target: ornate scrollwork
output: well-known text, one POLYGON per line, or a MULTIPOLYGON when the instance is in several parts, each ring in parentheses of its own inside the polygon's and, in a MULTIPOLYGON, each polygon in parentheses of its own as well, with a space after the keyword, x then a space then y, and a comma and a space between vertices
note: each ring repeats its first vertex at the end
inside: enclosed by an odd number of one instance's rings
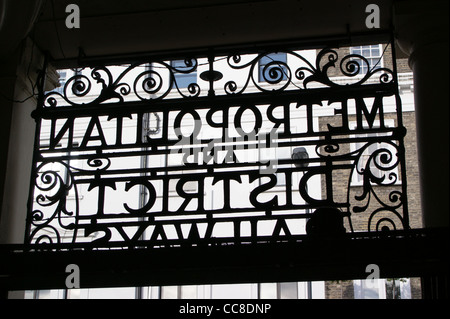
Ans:
POLYGON ((58 230, 54 227, 50 225, 46 225, 46 226, 37 227, 32 231, 30 236, 31 240, 31 242, 37 245, 49 244, 58 243, 56 244, 61 243, 61 237, 58 230))
MULTIPOLYGON (((141 90, 150 97, 158 93, 161 89, 163 85, 163 79, 159 73, 153 70, 148 70, 143 72, 137 76, 133 84, 133 89, 139 99, 144 100, 149 99, 140 93, 141 90)), ((166 91, 161 97, 162 99, 170 91, 166 91)))
POLYGON ((370 215, 368 222, 368 231, 375 232, 383 232, 394 231, 400 229, 400 228, 407 229, 408 227, 405 223, 404 219, 399 212, 392 208, 380 208, 373 211, 370 215))
POLYGON ((341 148, 340 144, 335 142, 321 141, 319 142, 318 142, 315 148, 315 152, 317 156, 321 157, 321 158, 329 156, 334 156, 340 152, 341 148))
POLYGON ((247 79, 238 91, 238 85, 233 81, 229 81, 225 84, 224 89, 227 94, 240 94, 245 92, 251 83, 260 91, 265 92, 286 90, 290 86, 296 89, 306 89, 308 84, 324 85, 330 87, 349 86, 357 86, 365 83, 376 74, 380 74, 379 83, 388 83, 393 81, 393 74, 392 70, 385 68, 370 68, 370 64, 366 58, 360 55, 353 54, 347 55, 340 59, 339 67, 336 70, 336 66, 339 61, 339 56, 336 50, 327 48, 320 51, 316 56, 315 66, 302 55, 292 51, 280 52, 287 55, 289 59, 296 60, 303 65, 294 70, 290 69, 292 64, 281 61, 273 60, 261 67, 261 62, 263 58, 267 58, 273 53, 281 53, 279 52, 270 52, 259 55, 249 62, 240 64, 243 59, 238 55, 233 55, 228 57, 227 61, 229 66, 233 69, 248 69, 247 79), (357 77, 355 81, 342 81, 338 82, 335 78, 340 75, 348 79, 357 77), (255 70, 260 66, 263 79, 255 79, 255 70), (328 72, 334 68, 338 73, 332 75, 328 72), (363 75, 361 70, 367 70, 363 75))
POLYGON ((198 97, 201 91, 200 86, 196 83, 189 83, 186 89, 181 88, 177 81, 176 74, 192 74, 196 72, 198 65, 197 59, 188 59, 184 59, 184 66, 174 66, 164 61, 160 61, 145 63, 137 63, 129 65, 114 78, 112 67, 109 68, 104 66, 92 68, 89 76, 77 73, 65 83, 62 94, 55 91, 50 92, 45 95, 44 103, 44 107, 54 107, 58 106, 58 100, 61 99, 66 103, 73 106, 79 106, 91 104, 99 104, 108 101, 124 102, 124 98, 129 96, 132 91, 135 99, 144 100, 159 100, 163 99, 170 93, 176 91, 181 98, 198 97), (129 77, 133 77, 132 86, 128 83, 129 77), (84 97, 89 100, 80 100, 84 97))
POLYGON ((93 247, 112 244, 133 247, 137 242, 149 247, 205 243, 210 244, 219 237, 232 242, 262 240, 260 234, 267 225, 271 240, 291 240, 294 235, 341 235, 353 230, 352 219, 362 217, 370 232, 408 227, 405 187, 401 183, 404 177, 403 128, 385 126, 385 102, 394 96, 399 116, 401 108, 393 72, 384 68, 374 69, 366 58, 353 54, 341 56, 343 51, 328 48, 317 51, 292 51, 266 48, 239 54, 213 50, 184 58, 174 54, 177 60, 155 58, 119 66, 100 66, 78 72, 66 82, 61 92, 49 92, 34 116, 42 128, 35 149, 33 202, 28 213, 28 243, 88 243, 93 247), (335 105, 334 114, 339 115, 342 122, 337 124, 329 115, 335 105), (350 122, 356 119, 356 126, 350 130, 350 122), (67 109, 60 108, 60 103, 68 104, 67 109), (155 114, 153 123, 148 114, 155 114), (78 189, 83 192, 79 202, 78 189))
POLYGON ((387 142, 385 141, 380 143, 368 143, 358 150, 359 154, 352 173, 350 179, 354 178, 354 174, 362 176, 362 182, 359 194, 355 194, 354 197, 358 204, 354 204, 352 210, 355 213, 361 213, 368 210, 369 206, 378 208, 374 209, 368 220, 368 231, 375 231, 391 229, 397 229, 398 225, 404 226, 404 219, 397 211, 404 203, 405 198, 403 192, 399 189, 394 188, 387 192, 385 188, 378 186, 393 186, 399 181, 398 170, 400 166, 400 159, 398 155, 398 148, 397 144, 391 141, 387 142), (370 146, 376 144, 376 149, 367 154, 370 146), (393 221, 391 218, 395 217, 397 222, 393 221))
POLYGON ((368 143, 359 150, 361 154, 368 150, 370 146, 375 144, 376 148, 373 152, 369 154, 367 160, 364 160, 361 155, 355 165, 356 172, 364 177, 364 185, 370 185, 370 183, 374 183, 378 185, 392 185, 398 181, 397 173, 393 171, 399 164, 399 159, 396 152, 398 146, 392 142, 377 142, 373 143, 368 143))
POLYGON ((78 211, 77 192, 76 185, 70 172, 70 168, 65 163, 59 162, 44 162, 38 166, 35 184, 36 197, 35 198, 37 207, 31 213, 30 223, 32 228, 30 237, 30 241, 36 243, 47 242, 52 243, 56 240, 59 244, 61 235, 57 229, 63 229, 69 231, 73 231, 73 241, 76 237, 76 225, 78 222, 78 211), (72 189, 75 195, 75 207, 69 209, 67 201, 67 196, 72 189))
MULTIPOLYGON (((120 82, 127 71, 123 73, 114 81, 111 70, 105 67, 96 67, 91 70, 90 74, 90 78, 83 74, 77 73, 66 82, 62 94, 58 92, 51 92, 47 93, 44 99, 44 107, 54 107, 58 106, 58 99, 61 99, 70 105, 75 106, 79 106, 87 104, 98 104, 109 100, 116 99, 120 102, 124 102, 124 97, 130 93, 130 88, 128 84, 120 82), (87 97, 89 101, 79 100, 83 97, 87 97)), ((130 66, 127 70, 134 68, 130 66)))
MULTIPOLYGON (((243 76, 243 82, 238 84, 234 78, 223 83, 223 94, 228 95, 250 93, 256 90, 260 92, 278 92, 288 90, 303 90, 310 86, 319 87, 323 86, 328 87, 356 86, 368 83, 389 83, 393 81, 393 71, 384 67, 373 68, 365 57, 355 54, 351 54, 340 57, 336 49, 326 48, 318 52, 313 62, 308 55, 298 51, 269 51, 255 55, 245 55, 234 54, 219 59, 226 59, 226 66, 231 71, 235 70, 240 72, 239 78, 243 76), (286 60, 278 59, 275 54, 281 54, 286 56, 286 60), (378 73, 379 79, 375 78, 378 73)), ((119 75, 114 78, 112 68, 104 66, 92 68, 89 76, 85 69, 82 74, 78 72, 65 83, 62 93, 56 92, 46 93, 44 107, 58 107, 61 100, 72 106, 78 106, 108 102, 122 103, 125 97, 129 100, 162 100, 168 98, 190 98, 199 97, 203 91, 196 79, 181 88, 177 79, 178 75, 196 75, 199 65, 197 58, 185 58, 181 64, 173 65, 167 61, 156 60, 145 63, 134 63, 122 68, 119 75)), ((199 79, 208 82, 200 77, 199 79)))
MULTIPOLYGON (((111 165, 111 159, 106 157, 102 157, 95 155, 94 155, 88 159, 87 160, 87 165, 91 168, 96 169, 94 170, 98 172, 107 170, 111 165)), ((78 168, 73 168, 78 171, 82 171, 82 169, 78 168)), ((83 170, 86 171, 88 170, 83 170)))
POLYGON ((265 92, 282 91, 288 88, 289 85, 293 83, 293 73, 298 81, 305 78, 305 71, 310 72, 313 68, 309 61, 302 56, 294 52, 289 52, 289 55, 294 56, 310 67, 300 67, 294 72, 292 72, 290 65, 284 61, 277 60, 271 57, 271 53, 280 53, 278 52, 265 52, 267 53, 260 54, 248 62, 241 64, 242 58, 240 55, 233 55, 228 57, 227 60, 228 65, 231 69, 238 70, 243 70, 248 69, 247 79, 244 84, 240 86, 240 90, 238 92, 238 84, 234 81, 227 81, 224 87, 226 94, 240 94, 245 92, 249 86, 250 83, 261 92, 265 92), (271 62, 261 65, 262 59, 269 59, 271 62), (259 74, 263 77, 258 79, 259 74), (255 71, 261 68, 260 72, 255 71))
POLYGON ((361 75, 361 70, 366 70, 366 73, 362 74, 362 78, 358 81, 355 82, 351 85, 358 85, 362 84, 367 81, 376 74, 380 74, 379 79, 379 83, 388 83, 393 81, 393 74, 392 70, 385 68, 371 68, 370 64, 366 58, 360 55, 351 54, 346 56, 341 60, 340 65, 340 70, 342 74, 348 77, 356 77, 357 75, 361 75), (363 64, 364 68, 360 65, 363 64))

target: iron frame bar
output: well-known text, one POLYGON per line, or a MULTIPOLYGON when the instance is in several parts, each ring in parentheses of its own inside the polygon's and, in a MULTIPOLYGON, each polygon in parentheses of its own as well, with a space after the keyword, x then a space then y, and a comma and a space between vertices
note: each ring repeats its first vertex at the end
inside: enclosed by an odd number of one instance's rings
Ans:
MULTIPOLYGON (((397 104, 397 115, 401 124, 401 105, 396 78, 396 71, 394 62, 394 72, 383 68, 392 75, 391 83, 385 83, 381 75, 379 84, 373 84, 357 85, 362 83, 376 71, 368 69, 368 73, 355 85, 341 86, 333 84, 326 73, 329 64, 335 65, 337 56, 335 51, 324 49, 317 54, 316 69, 309 63, 310 69, 306 68, 309 72, 313 72, 312 77, 330 87, 324 88, 306 89, 306 77, 304 90, 284 90, 285 86, 281 87, 282 95, 278 89, 270 92, 262 88, 259 93, 244 93, 250 78, 253 79, 252 70, 259 59, 264 56, 261 52, 270 52, 281 48, 279 44, 263 47, 251 47, 248 51, 241 48, 239 52, 234 50, 234 55, 228 51, 228 64, 233 68, 242 68, 233 66, 229 61, 240 62, 240 54, 248 52, 259 53, 258 57, 249 64, 245 64, 246 69, 250 66, 248 78, 243 90, 236 94, 226 94, 218 97, 214 93, 214 84, 213 79, 209 79, 209 88, 208 95, 204 97, 199 96, 175 99, 165 99, 168 91, 162 95, 160 99, 134 102, 125 102, 121 96, 113 90, 125 85, 119 81, 129 70, 134 68, 138 63, 134 61, 114 82, 110 73, 102 66, 93 69, 92 76, 99 83, 103 83, 103 88, 98 98, 86 105, 73 105, 69 107, 55 107, 57 102, 49 99, 54 93, 47 94, 44 98, 43 86, 40 92, 39 105, 32 115, 38 123, 36 133, 36 142, 31 187, 33 188, 33 178, 38 178, 38 169, 46 163, 51 162, 52 158, 43 156, 48 153, 56 152, 56 158, 69 160, 73 158, 77 159, 86 158, 89 162, 97 156, 108 159, 116 157, 124 157, 136 155, 145 156, 152 154, 166 154, 170 151, 166 148, 172 143, 168 140, 168 126, 169 111, 193 111, 205 109, 211 111, 212 107, 225 109, 235 104, 238 99, 240 105, 256 105, 260 104, 285 105, 301 100, 302 105, 308 105, 312 103, 317 103, 321 105, 322 100, 337 101, 344 99, 373 97, 375 91, 379 99, 386 96, 395 96, 397 104), (93 118, 107 115, 111 118, 131 116, 131 114, 138 114, 138 119, 143 119, 148 112, 161 112, 163 116, 163 136, 162 141, 148 141, 151 143, 143 143, 142 138, 131 145, 122 143, 109 147, 105 145, 91 147, 84 145, 73 147, 71 140, 68 147, 56 150, 52 147, 48 150, 39 149, 40 121, 49 118, 52 122, 52 132, 54 132, 57 119, 67 119, 67 123, 73 123, 76 118, 89 117, 93 118), (90 150, 96 153, 84 154, 75 157, 71 155, 61 156, 60 152, 81 152, 90 150), (320 67, 320 59, 328 53, 329 62, 325 65, 320 67), (108 86, 99 74, 103 71, 107 72, 109 79, 108 86), (119 103, 103 103, 113 97, 119 97, 119 103), (151 149, 149 151, 134 151, 126 150, 133 148, 151 149), (119 151, 115 153, 103 153, 109 149, 119 151), (50 102, 49 106, 44 105, 46 100, 50 102), (165 149, 158 149, 161 145, 165 149)), ((331 174, 334 169, 351 169, 351 165, 334 163, 338 161, 344 161, 353 158, 349 155, 332 158, 326 157, 310 160, 311 164, 315 161, 324 165, 322 169, 326 176, 326 186, 327 204, 336 207, 349 207, 348 203, 336 203, 332 200, 333 194, 331 174)), ((196 73, 198 61, 191 58, 202 56, 208 59, 210 75, 214 72, 214 65, 215 57, 223 51, 215 49, 210 49, 202 53, 184 55, 187 69, 174 69, 164 62, 160 62, 166 67, 171 69, 169 91, 173 88, 173 82, 181 95, 172 72, 188 73, 193 69, 196 73)), ((289 132, 289 136, 282 134, 281 138, 322 137, 322 145, 329 143, 336 145, 354 142, 359 139, 351 138, 332 139, 334 135, 338 136, 346 133, 358 134, 358 130, 334 133, 330 132, 311 132, 301 134, 293 134, 289 132)), ((98 216, 86 216, 85 219, 92 219, 93 223, 106 217, 103 213, 103 203, 104 199, 100 194, 104 194, 104 188, 121 180, 130 182, 137 177, 128 176, 121 177, 103 178, 96 183, 94 187, 99 186, 99 209, 98 216)), ((136 173, 151 173, 147 180, 160 179, 167 185, 169 180, 187 175, 168 174, 169 171, 181 170, 181 167, 160 168, 166 175, 158 175, 159 169, 141 168, 135 169, 136 173)), ((93 188, 94 176, 96 181, 100 175, 114 175, 126 173, 131 174, 133 170, 115 170, 107 171, 107 167, 104 171, 96 169, 95 175, 92 171, 85 171, 73 172, 73 177, 86 176, 93 176, 85 181, 81 179, 76 180, 78 184, 89 183, 93 188)), ((195 169, 194 175, 198 173, 198 169, 203 169, 207 171, 206 177, 214 177, 215 172, 222 167, 230 169, 234 166, 227 163, 224 165, 218 164, 202 167, 195 166, 191 167, 187 166, 182 169, 195 169)), ((400 162, 404 166, 404 149, 402 140, 404 135, 404 129, 399 125, 398 130, 392 130, 393 135, 385 140, 391 139, 399 142, 400 162)), ((78 96, 84 96, 90 89, 90 82, 88 87, 77 79, 87 78, 77 72, 71 85, 76 85, 74 93, 78 96)), ((318 206, 310 203, 309 205, 287 205, 276 208, 266 208, 270 210, 265 212, 272 217, 272 211, 290 209, 313 208, 318 206)), ((340 67, 344 75, 355 74, 354 63, 350 60, 343 69, 342 62, 353 55, 343 57, 340 67)), ((31 224, 37 219, 36 214, 32 212, 31 194, 30 197, 30 212, 27 223, 26 243, 30 240, 29 236, 31 224)), ((282 142, 280 146, 301 145, 313 145, 318 143, 315 139, 304 142, 282 142)), ((404 218, 403 225, 408 230, 408 223, 406 200, 402 197, 404 218)), ((220 213, 220 209, 209 211, 202 209, 199 213, 209 215, 220 213)), ((303 68, 299 68, 296 75, 297 79, 304 79, 303 68)), ((233 165, 242 168, 261 165, 258 163, 248 163, 244 165, 233 165)), ((242 209, 242 211, 264 211, 264 207, 254 207, 254 209, 242 209)), ((284 43, 283 51, 289 52, 286 48, 291 49, 292 43, 284 43)), ((174 215, 191 215, 192 211, 182 212, 177 211, 174 215)), ((70 103, 66 98, 67 85, 72 79, 64 86, 64 95, 58 94, 70 103)), ((225 87, 225 92, 227 87, 234 93, 235 89, 228 81, 225 87)), ((145 70, 143 74, 154 74, 153 67, 145 70)), ((406 182, 406 176, 402 166, 402 182, 406 182)), ((200 88, 192 86, 188 91, 196 92, 200 88)), ((69 127, 69 139, 73 137, 73 128, 69 127)), ((125 90, 120 89, 120 94, 128 94, 126 83, 125 90)), ((247 217, 248 220, 257 222, 258 217, 247 217)), ((270 78, 266 81, 276 83, 280 80, 270 78)), ((230 174, 247 174, 243 171, 238 172, 234 171, 230 174)), ((87 229, 89 225, 79 225, 75 226, 87 229)), ((117 227, 122 227, 127 223, 116 223, 117 227)), ((75 218, 79 220, 84 218, 77 213, 75 218)), ((404 197, 406 193, 406 187, 402 187, 404 197)), ((280 172, 289 172, 289 169, 281 169, 280 172)), ((282 163, 291 164, 294 162, 289 160, 282 163)), ((155 222, 155 217, 151 217, 149 222, 155 222)), ((287 76, 283 68, 283 80, 287 76)), ((240 212, 241 210, 235 208, 232 212, 240 212)), ((200 143, 204 144, 209 140, 201 140, 200 143)), ((277 73, 268 75, 271 77, 277 76, 277 73)), ((169 53, 165 60, 173 56, 169 53)), ((391 46, 395 46, 391 37, 391 46)), ((290 72, 289 79, 289 84, 292 78, 290 72)), ((344 216, 350 217, 348 211, 344 216)), ((108 227, 108 224, 103 224, 102 227, 108 227)), ((392 60, 395 60, 394 50, 392 60)), ((359 57, 366 63, 365 58, 359 57)), ((384 139, 377 139, 378 143, 384 139)), ((135 81, 142 76, 138 75, 135 81)), ((133 87, 136 91, 136 82, 133 87)), ((383 128, 381 131, 390 131, 383 128)), ((296 54, 297 57, 304 58, 296 54)), ((300 218, 304 217, 299 214, 300 218)))

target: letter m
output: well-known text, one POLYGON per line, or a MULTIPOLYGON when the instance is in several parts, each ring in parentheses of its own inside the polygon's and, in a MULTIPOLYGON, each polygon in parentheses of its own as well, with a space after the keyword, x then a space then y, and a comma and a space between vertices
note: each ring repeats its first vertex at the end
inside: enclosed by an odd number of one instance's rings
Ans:
POLYGON ((356 106, 357 129, 364 129, 363 122, 363 117, 364 117, 370 129, 373 128, 375 121, 377 113, 379 114, 379 127, 384 129, 384 117, 382 100, 383 96, 377 95, 374 99, 373 104, 370 111, 368 110, 365 102, 363 98, 355 98, 356 106))

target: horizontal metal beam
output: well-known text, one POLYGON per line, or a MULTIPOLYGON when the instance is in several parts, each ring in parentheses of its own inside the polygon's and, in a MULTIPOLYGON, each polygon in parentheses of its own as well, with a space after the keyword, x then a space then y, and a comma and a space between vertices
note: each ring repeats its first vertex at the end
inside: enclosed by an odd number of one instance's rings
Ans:
POLYGON ((449 263, 448 253, 449 247, 448 227, 444 229, 424 229, 390 233, 384 237, 370 233, 359 233, 339 238, 314 238, 305 237, 292 242, 261 242, 257 244, 241 244, 225 243, 209 246, 197 246, 144 249, 119 249, 112 247, 96 250, 80 245, 70 250, 63 250, 64 246, 48 246, 48 248, 58 247, 59 251, 29 251, 30 246, 14 245, 3 245, 0 249, 0 285, 3 290, 47 289, 65 289, 65 280, 68 275, 65 271, 67 264, 77 264, 80 269, 80 288, 141 286, 242 283, 362 279, 367 278, 366 265, 375 264, 379 266, 381 278, 418 277, 448 275, 449 263))
POLYGON ((171 60, 184 59, 187 55, 191 57, 204 57, 205 53, 212 50, 216 56, 226 56, 234 52, 239 52, 239 54, 253 54, 257 52, 295 50, 299 50, 322 49, 326 47, 339 47, 388 43, 392 40, 392 30, 370 30, 354 33, 332 34, 325 36, 320 36, 301 38, 291 38, 268 41, 260 41, 242 44, 230 44, 215 46, 214 47, 204 46, 175 50, 177 49, 145 52, 138 52, 123 54, 99 56, 87 56, 84 50, 80 51, 78 57, 71 59, 53 60, 52 65, 62 68, 77 67, 91 67, 109 65, 118 65, 136 61, 146 62, 150 60, 165 58, 171 60))

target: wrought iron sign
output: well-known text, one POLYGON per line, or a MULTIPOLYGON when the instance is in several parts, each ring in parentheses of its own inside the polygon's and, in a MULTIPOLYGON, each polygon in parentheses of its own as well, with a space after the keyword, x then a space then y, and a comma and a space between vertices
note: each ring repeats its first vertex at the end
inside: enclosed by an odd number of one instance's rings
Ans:
POLYGON ((373 65, 365 57, 336 49, 306 50, 278 47, 253 51, 224 53, 212 50, 187 56, 153 57, 123 65, 106 65, 74 70, 74 74, 59 92, 48 92, 33 114, 38 124, 26 238, 27 243, 87 243, 94 246, 116 245, 126 247, 141 245, 147 247, 288 240, 301 236, 336 236, 360 230, 373 231, 409 228, 406 202, 403 139, 405 132, 401 118, 401 108, 395 70, 373 65), (364 228, 354 227, 354 219, 364 220, 364 228), (388 104, 395 110, 389 113, 388 104))

